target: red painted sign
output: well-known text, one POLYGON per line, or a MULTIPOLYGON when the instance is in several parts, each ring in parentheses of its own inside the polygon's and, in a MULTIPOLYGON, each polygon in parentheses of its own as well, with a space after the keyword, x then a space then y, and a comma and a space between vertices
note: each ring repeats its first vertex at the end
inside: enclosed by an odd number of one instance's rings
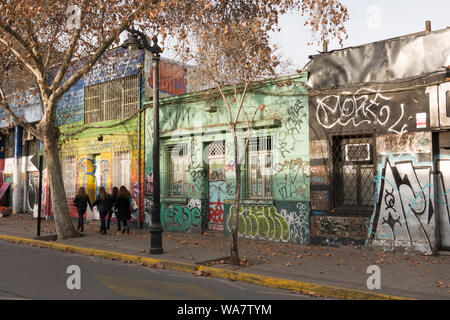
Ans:
MULTIPOLYGON (((178 95, 187 93, 187 87, 186 70, 176 64, 163 61, 160 61, 159 70, 159 81, 160 91, 166 93, 170 95, 178 95)), ((148 83, 151 88, 153 88, 153 69, 150 70, 150 75, 148 79, 148 83)))

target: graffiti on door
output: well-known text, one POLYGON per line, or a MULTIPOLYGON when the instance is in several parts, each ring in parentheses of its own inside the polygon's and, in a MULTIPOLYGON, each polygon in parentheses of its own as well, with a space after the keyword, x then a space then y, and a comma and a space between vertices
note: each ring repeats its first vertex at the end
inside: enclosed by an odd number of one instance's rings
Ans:
POLYGON ((227 185, 226 181, 216 181, 214 182, 210 182, 209 191, 210 196, 209 211, 209 229, 214 230, 224 230, 224 202, 226 198, 227 192, 227 185))
POLYGON ((111 166, 109 160, 103 159, 97 162, 93 159, 85 157, 78 159, 76 169, 77 175, 77 179, 82 187, 87 188, 88 180, 89 179, 95 183, 96 190, 101 186, 105 187, 111 184, 111 166))
MULTIPOLYGON (((404 157, 395 158, 391 155, 385 159, 381 173, 377 178, 377 182, 380 186, 377 199, 377 211, 373 220, 369 222, 371 236, 375 244, 410 247, 422 252, 430 253, 436 245, 435 229, 436 223, 435 213, 439 215, 441 225, 447 226, 448 233, 450 233, 450 214, 448 201, 450 190, 446 184, 450 179, 448 170, 439 173, 438 182, 438 194, 434 194, 435 189, 431 163, 418 163, 415 159, 408 159, 404 157)), ((440 159, 439 162, 443 162, 450 163, 450 159, 440 159)))

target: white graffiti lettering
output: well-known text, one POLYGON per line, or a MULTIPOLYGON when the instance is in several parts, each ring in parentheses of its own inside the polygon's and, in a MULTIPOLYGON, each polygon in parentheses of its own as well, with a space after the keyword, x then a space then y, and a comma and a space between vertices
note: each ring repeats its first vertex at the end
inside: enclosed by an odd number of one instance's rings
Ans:
MULTIPOLYGON (((355 95, 345 98, 339 95, 331 95, 317 100, 316 119, 321 126, 327 129, 331 129, 337 125, 344 126, 351 124, 355 127, 362 125, 368 125, 373 124, 385 127, 390 123, 396 122, 388 128, 388 131, 401 135, 406 132, 407 125, 405 124, 399 128, 404 116, 404 104, 400 104, 401 114, 398 119, 392 119, 390 106, 386 104, 391 98, 382 95, 378 93, 373 94, 369 93, 364 95, 355 95)), ((374 91, 367 89, 360 89, 357 93, 362 90, 369 91, 374 91)), ((348 94, 344 92, 343 94, 348 94)))

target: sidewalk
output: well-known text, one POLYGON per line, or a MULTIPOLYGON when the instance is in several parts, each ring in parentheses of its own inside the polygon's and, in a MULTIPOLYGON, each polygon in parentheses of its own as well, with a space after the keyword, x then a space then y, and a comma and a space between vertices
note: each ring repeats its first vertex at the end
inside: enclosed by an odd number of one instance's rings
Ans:
MULTIPOLYGON (((239 240, 241 267, 234 267, 226 263, 230 248, 230 240, 221 233, 209 232, 202 235, 163 232, 164 255, 150 255, 148 251, 150 247, 150 236, 147 230, 131 229, 130 234, 117 233, 114 221, 109 232, 106 236, 98 234, 99 222, 92 222, 86 226, 83 237, 59 241, 53 248, 85 254, 94 254, 111 258, 110 252, 125 254, 121 259, 143 264, 147 263, 200 275, 216 276, 236 280, 246 281, 316 295, 324 295, 334 298, 362 299, 369 298, 394 298, 382 295, 399 297, 425 299, 450 299, 450 255, 424 256, 413 253, 390 253, 368 248, 339 247, 341 248, 289 244, 248 240, 239 240), (366 285, 368 276, 366 267, 377 264, 381 270, 381 290, 369 290, 366 285), (97 249, 95 252, 81 249, 73 250, 67 249, 73 247, 97 249)), ((21 241, 10 237, 35 239, 37 220, 26 214, 0 218, 0 239, 9 241, 26 243, 41 246, 39 242, 21 241)), ((54 222, 42 220, 41 236, 55 233, 54 222)))

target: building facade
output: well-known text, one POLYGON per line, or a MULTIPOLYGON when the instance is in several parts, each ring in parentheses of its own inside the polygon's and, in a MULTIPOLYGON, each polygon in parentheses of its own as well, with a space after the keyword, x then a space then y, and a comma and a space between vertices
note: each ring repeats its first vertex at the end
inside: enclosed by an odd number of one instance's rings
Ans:
MULTIPOLYGON (((134 210, 131 220, 139 227, 143 223, 144 153, 144 136, 145 124, 143 114, 144 103, 152 99, 153 73, 151 67, 151 54, 143 50, 132 56, 123 48, 117 48, 108 53, 79 84, 78 94, 76 86, 65 97, 79 97, 78 102, 74 101, 67 104, 68 113, 77 120, 61 125, 61 131, 64 136, 61 142, 62 167, 68 204, 71 209, 71 215, 76 216, 76 210, 72 205, 72 200, 78 187, 85 187, 91 199, 95 199, 98 188, 103 185, 109 193, 115 187, 126 186, 132 195, 134 210), (92 127, 74 135, 69 134, 83 126, 92 127)), ((186 93, 192 89, 188 81, 190 75, 189 70, 169 60, 162 59, 160 63, 160 96, 165 97, 186 93)))
MULTIPOLYGON (((245 113, 241 111, 237 125, 241 171, 241 186, 238 235, 244 238, 294 243, 375 245, 390 248, 411 248, 427 254, 450 249, 450 76, 449 71, 450 29, 414 34, 312 56, 304 73, 251 84, 245 100, 245 113), (244 153, 244 141, 251 131, 248 147, 244 153), (253 121, 247 122, 246 115, 253 121)), ((58 123, 62 136, 60 143, 62 169, 70 216, 77 217, 72 201, 78 187, 85 187, 91 199, 95 198, 100 185, 109 190, 124 185, 131 191, 136 208, 131 221, 148 228, 151 224, 153 181, 152 152, 153 128, 151 55, 143 51, 131 57, 122 47, 110 51, 90 72, 65 94, 58 106, 58 123)), ((202 233, 208 231, 230 234, 236 187, 234 144, 229 122, 229 114, 223 99, 215 90, 197 91, 192 70, 163 59, 160 65, 160 130, 161 222, 165 231, 202 233)), ((18 210, 29 211, 36 207, 38 174, 29 158, 39 150, 39 143, 17 128, 9 128, 0 138, 0 181, 14 186, 4 200, 18 210)), ((43 215, 51 214, 51 196, 44 170, 43 215)), ((234 118, 239 97, 233 99, 233 89, 224 88, 234 118)), ((36 98, 29 100, 35 111, 25 115, 30 123, 40 119, 36 98)))
POLYGON ((399 247, 411 248, 426 253, 432 253, 441 249, 450 249, 450 217, 449 204, 450 172, 449 93, 450 87, 448 69, 442 67, 450 65, 450 29, 419 33, 360 46, 330 52, 311 57, 311 61, 307 66, 309 73, 310 98, 309 102, 311 186, 311 237, 314 243, 348 243, 380 245, 392 249, 399 247))
MULTIPOLYGON (((144 120, 142 114, 144 102, 152 99, 152 85, 151 54, 142 49, 136 55, 129 55, 127 50, 119 47, 109 50, 96 64, 90 72, 76 83, 59 101, 57 109, 57 124, 61 133, 60 146, 62 170, 69 212, 72 217, 78 217, 72 202, 78 188, 83 186, 92 200, 96 198, 98 188, 103 185, 109 193, 114 186, 126 186, 132 195, 136 209, 131 220, 137 224, 143 221, 143 199, 144 129, 144 120)), ((3 152, 0 156, 0 166, 3 181, 10 184, 9 193, 4 199, 6 205, 16 208, 13 212, 37 212, 37 202, 38 170, 29 160, 40 148, 41 143, 19 128, 6 129, 12 125, 8 120, 0 124, 5 128, 2 136, 3 152), (25 204, 19 206, 14 203, 23 201, 25 204)), ((190 70, 169 60, 162 59, 160 71, 161 97, 187 93, 191 89, 190 80, 190 70)), ((40 102, 34 97, 28 98, 31 109, 21 105, 21 111, 29 122, 36 122, 41 119, 40 102)), ((47 173, 44 169, 43 179, 42 216, 51 216, 51 194, 49 190, 47 173)))
MULTIPOLYGON (((239 215, 239 236, 254 239, 300 243, 309 243, 309 154, 308 101, 305 88, 306 74, 253 84, 247 94, 244 104, 247 113, 255 116, 250 125, 252 131, 246 155, 240 158, 242 168, 241 199, 239 215)), ((233 136, 230 130, 227 108, 222 97, 213 90, 162 99, 160 104, 161 188, 161 218, 163 229, 169 231, 202 233, 207 230, 214 230, 226 234, 230 233, 236 184, 233 136)), ((152 188, 152 129, 153 109, 147 109, 145 117, 145 224, 151 224, 152 188)), ((244 142, 249 130, 242 111, 238 121, 239 154, 243 155, 244 142)), ((238 98, 233 101, 231 88, 225 88, 233 118, 236 114, 238 98)))

